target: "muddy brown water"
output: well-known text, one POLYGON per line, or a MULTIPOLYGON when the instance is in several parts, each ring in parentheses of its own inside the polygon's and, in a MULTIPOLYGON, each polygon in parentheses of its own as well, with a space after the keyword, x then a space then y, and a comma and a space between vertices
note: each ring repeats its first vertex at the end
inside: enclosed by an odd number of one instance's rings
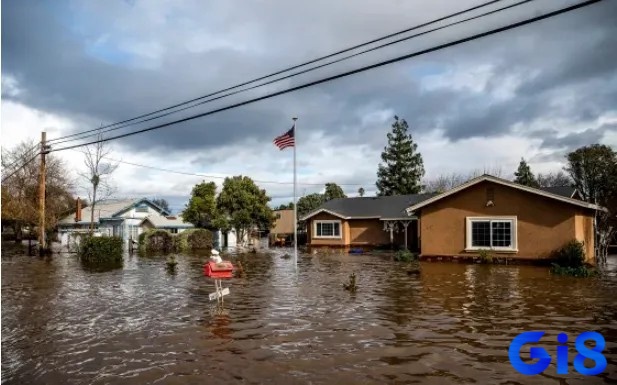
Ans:
MULTIPOLYGON (((609 273, 602 278, 580 279, 550 276, 546 268, 527 266, 506 266, 445 263, 423 263, 421 276, 408 276, 402 265, 376 255, 301 255, 296 273, 292 260, 280 258, 280 251, 275 255, 251 255, 242 258, 246 276, 225 282, 232 292, 225 299, 225 312, 218 312, 207 296, 214 289, 212 282, 203 276, 201 256, 179 256, 175 275, 166 271, 164 258, 126 257, 123 268, 105 272, 86 272, 73 255, 59 255, 48 261, 33 257, 2 255, 2 384, 10 384, 312 384, 600 384, 617 383, 617 258, 610 258, 609 273), (606 337, 608 368, 598 377, 585 377, 576 373, 571 365, 569 375, 556 375, 554 364, 541 375, 530 377, 519 374, 509 365, 507 348, 514 335, 527 330, 548 331, 541 345, 554 354, 556 335, 565 330, 572 341, 581 331, 596 330, 606 337), (342 289, 342 284, 353 271, 357 274, 359 289, 354 295, 342 289)), ((570 352, 572 361, 575 353, 572 342, 570 352)))

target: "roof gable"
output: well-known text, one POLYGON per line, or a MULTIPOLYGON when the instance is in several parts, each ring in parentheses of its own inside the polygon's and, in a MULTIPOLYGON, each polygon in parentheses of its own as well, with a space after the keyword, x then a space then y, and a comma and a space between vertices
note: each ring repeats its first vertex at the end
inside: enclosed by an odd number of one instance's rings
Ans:
POLYGON ((560 195, 540 189, 533 188, 515 183, 510 181, 485 174, 479 177, 475 178, 452 189, 425 200, 409 206, 406 210, 409 214, 421 208, 429 205, 435 202, 464 190, 481 182, 487 181, 534 194, 542 196, 581 207, 594 210, 606 210, 599 206, 566 196, 560 195))
POLYGON ((146 204, 156 210, 159 214, 164 215, 169 215, 171 213, 155 204, 147 198, 143 198, 135 201, 111 215, 111 217, 115 217, 121 215, 126 212, 142 204, 146 204))

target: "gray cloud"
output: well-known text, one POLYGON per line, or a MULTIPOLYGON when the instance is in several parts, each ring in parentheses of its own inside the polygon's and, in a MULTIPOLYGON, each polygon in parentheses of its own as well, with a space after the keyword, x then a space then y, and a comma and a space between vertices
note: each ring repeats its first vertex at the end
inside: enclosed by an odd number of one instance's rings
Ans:
MULTIPOLYGON (((2 15, 2 74, 14 77, 23 92, 5 96, 32 107, 70 117, 88 129, 101 123, 117 121, 208 92, 275 69, 396 30, 451 11, 450 1, 423 3, 405 2, 389 9, 379 2, 361 1, 352 8, 323 0, 300 5, 286 2, 255 5, 220 2, 208 5, 190 2, 169 12, 151 5, 157 16, 158 23, 122 17, 136 7, 112 2, 80 4, 80 12, 101 19, 77 33, 60 17, 36 3, 23 1, 4 4, 2 15), (119 50, 145 42, 140 54, 117 54, 121 63, 106 62, 89 53, 97 37, 110 35, 110 45, 119 50), (193 17, 204 14, 205 21, 197 24, 193 17), (127 65, 123 55, 132 56, 127 65), (194 47, 211 47, 200 51, 194 47)), ((319 132, 350 144, 364 144, 378 152, 383 146, 390 122, 364 120, 371 111, 391 111, 407 119, 415 133, 425 133, 438 128, 452 141, 473 137, 499 136, 512 131, 514 125, 552 118, 568 119, 573 122, 591 121, 617 104, 617 49, 617 28, 614 22, 617 6, 613 0, 571 14, 450 49, 409 62, 405 62, 230 111, 127 139, 120 143, 130 151, 149 149, 155 151, 202 150, 254 140, 266 144, 288 127, 290 114, 299 114, 304 134, 319 132), (492 69, 483 92, 451 87, 427 89, 412 71, 415 64, 437 67, 461 71, 488 64, 492 69), (500 99, 494 96, 507 76, 521 80, 509 97, 500 99)), ((423 46, 455 34, 484 29, 506 18, 496 19, 396 48, 270 87, 279 89, 423 46)), ((219 102, 170 117, 163 122, 224 105, 228 102, 219 102)), ((536 8, 558 7, 545 1, 536 8)), ((75 10, 65 4, 64 12, 75 10)), ((461 9, 476 1, 459 5, 461 9)))

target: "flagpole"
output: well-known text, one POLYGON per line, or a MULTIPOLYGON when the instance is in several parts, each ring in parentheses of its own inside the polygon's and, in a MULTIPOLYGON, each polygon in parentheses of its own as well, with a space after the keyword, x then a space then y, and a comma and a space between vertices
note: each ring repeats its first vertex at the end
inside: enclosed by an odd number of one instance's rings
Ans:
POLYGON ((296 157, 296 150, 298 142, 297 137, 297 132, 296 128, 297 124, 297 117, 293 117, 292 120, 294 121, 293 130, 294 138, 293 166, 294 170, 293 183, 293 191, 294 213, 294 258, 295 268, 297 272, 298 251, 297 238, 297 229, 298 225, 297 220, 297 179, 296 164, 297 166, 296 157))

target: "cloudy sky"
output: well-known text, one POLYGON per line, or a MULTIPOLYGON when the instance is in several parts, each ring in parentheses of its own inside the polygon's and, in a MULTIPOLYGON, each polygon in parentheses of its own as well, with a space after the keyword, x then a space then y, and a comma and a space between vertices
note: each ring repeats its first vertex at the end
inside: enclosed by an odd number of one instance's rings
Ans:
MULTIPOLYGON (((360 186, 373 193, 378 161, 395 114, 407 120, 424 160, 428 178, 448 173, 498 168, 509 178, 523 156, 537 173, 560 170, 566 152, 591 142, 617 146, 617 1, 607 0, 568 14, 380 68, 199 119, 109 143, 115 160, 212 176, 247 175, 260 182, 278 204, 292 199, 292 151, 274 148, 272 139, 292 127, 291 116, 298 116, 299 195, 320 191, 324 182, 338 182, 352 196, 360 186)), ((23 140, 39 138, 43 129, 51 139, 140 115, 375 38, 482 3, 477 0, 390 1, 374 0, 339 1, 313 0, 309 2, 220 0, 154 1, 43 1, 15 0, 2 2, 2 146, 11 146, 23 140)), ((460 38, 573 4, 578 1, 536 0, 507 11, 427 35, 303 75, 160 119, 166 122, 460 38)), ((195 182, 220 179, 174 174, 122 163, 114 176, 118 197, 166 197, 175 211, 181 209, 195 182)), ((83 167, 82 155, 74 150, 55 153, 69 162, 72 173, 83 167)), ((114 131, 119 134, 154 124, 150 122, 114 131)), ((505 0, 485 10, 514 3, 505 0)))

